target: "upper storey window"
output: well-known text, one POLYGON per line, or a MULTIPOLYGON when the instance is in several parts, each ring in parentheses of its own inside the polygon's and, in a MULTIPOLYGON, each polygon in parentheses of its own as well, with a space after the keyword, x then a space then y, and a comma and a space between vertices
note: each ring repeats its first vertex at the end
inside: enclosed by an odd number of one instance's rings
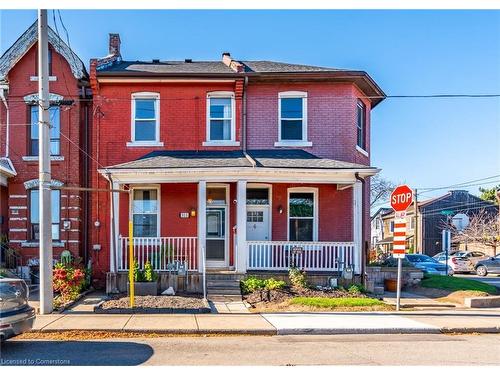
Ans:
POLYGON ((132 96, 132 113, 131 136, 132 142, 127 145, 132 146, 157 146, 162 145, 159 141, 160 130, 159 117, 159 101, 160 97, 158 93, 153 93, 143 92, 141 93, 134 93, 132 96))
POLYGON ((279 127, 278 142, 275 143, 275 146, 296 146, 303 147, 312 145, 312 143, 307 141, 307 92, 299 92, 291 91, 289 92, 283 92, 279 93, 279 103, 278 107, 279 123, 279 127))
POLYGON ((239 142, 235 142, 235 118, 234 93, 230 92, 212 92, 207 95, 207 141, 203 143, 205 146, 216 145, 239 145, 239 142))
POLYGON ((364 104, 361 100, 357 100, 357 146, 363 150, 366 150, 366 108, 364 104))
MULTIPOLYGON (((52 106, 49 108, 50 128, 49 134, 50 138, 50 154, 54 156, 60 155, 60 106, 52 106)), ((31 122, 30 131, 29 154, 31 156, 39 156, 39 113, 37 104, 30 106, 30 114, 31 122)))

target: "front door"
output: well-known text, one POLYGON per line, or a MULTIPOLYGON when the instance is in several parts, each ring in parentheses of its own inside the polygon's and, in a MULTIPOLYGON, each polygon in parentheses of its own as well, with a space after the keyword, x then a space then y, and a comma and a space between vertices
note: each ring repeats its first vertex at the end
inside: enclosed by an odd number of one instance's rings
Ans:
POLYGON ((209 186, 207 189, 206 227, 206 263, 207 267, 228 267, 228 208, 227 204, 228 194, 228 190, 226 186, 209 186))
POLYGON ((246 226, 247 234, 247 241, 269 241, 269 206, 261 206, 259 207, 247 207, 247 222, 246 226))

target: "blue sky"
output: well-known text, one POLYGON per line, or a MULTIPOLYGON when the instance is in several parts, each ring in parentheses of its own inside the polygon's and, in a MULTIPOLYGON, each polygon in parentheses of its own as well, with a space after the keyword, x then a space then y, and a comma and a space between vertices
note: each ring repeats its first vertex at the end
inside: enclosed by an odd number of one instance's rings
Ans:
MULTIPOLYGON (((229 51, 237 59, 265 59, 317 65, 366 70, 388 95, 463 94, 500 94, 500 11, 494 11, 175 11, 164 10, 148 11, 73 11, 65 10, 60 13, 69 32, 72 47, 87 65, 90 58, 107 54, 107 34, 113 31, 121 34, 123 59, 178 59, 191 58, 196 60, 219 59, 222 51, 229 51)), ((486 99, 388 99, 372 111, 372 164, 383 169, 382 175, 396 182, 405 182, 417 188, 449 185, 500 174, 500 98, 486 99)), ((0 50, 2 54, 36 18, 36 11, 0 11, 0 50)), ((447 190, 428 192, 428 196, 439 195, 447 190)), ((469 187, 470 192, 477 193, 477 187, 469 187)), ((48 22, 52 25, 52 11, 48 22)))

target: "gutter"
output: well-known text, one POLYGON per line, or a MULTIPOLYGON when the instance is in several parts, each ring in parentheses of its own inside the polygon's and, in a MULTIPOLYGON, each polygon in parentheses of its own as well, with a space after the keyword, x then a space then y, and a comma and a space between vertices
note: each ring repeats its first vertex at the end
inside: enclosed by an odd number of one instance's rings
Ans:
POLYGON ((9 135, 10 121, 10 115, 9 108, 5 95, 5 90, 8 89, 8 85, 0 85, 0 98, 2 101, 6 109, 6 144, 5 157, 9 159, 9 143, 10 139, 9 135))

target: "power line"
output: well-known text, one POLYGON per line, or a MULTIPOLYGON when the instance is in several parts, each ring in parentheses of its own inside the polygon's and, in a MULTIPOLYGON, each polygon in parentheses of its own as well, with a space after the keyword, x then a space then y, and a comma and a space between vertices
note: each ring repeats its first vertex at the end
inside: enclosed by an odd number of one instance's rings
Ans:
MULTIPOLYGON (((466 184, 475 183, 473 182, 485 181, 482 183, 490 183, 483 180, 489 180, 491 179, 500 177, 500 175, 494 175, 492 176, 491 176, 479 179, 467 181, 462 183, 458 183, 453 185, 438 187, 425 188, 421 187, 417 188, 420 190, 424 190, 426 193, 431 191, 440 190, 456 187, 466 187, 466 184)), ((493 181, 491 182, 495 182, 497 181, 493 181)))

